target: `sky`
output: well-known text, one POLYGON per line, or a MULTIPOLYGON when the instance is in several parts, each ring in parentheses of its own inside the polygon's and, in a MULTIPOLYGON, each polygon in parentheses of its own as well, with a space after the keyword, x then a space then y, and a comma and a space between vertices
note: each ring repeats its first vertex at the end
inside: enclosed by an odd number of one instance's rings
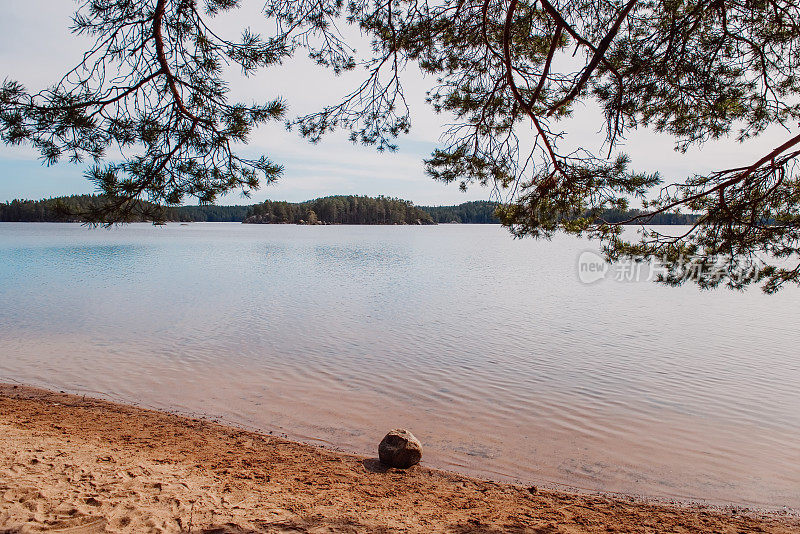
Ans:
MULTIPOLYGON (((277 184, 263 187, 248 199, 237 192, 222 197, 217 204, 249 204, 267 199, 299 201, 335 194, 384 195, 408 199, 419 205, 450 205, 472 200, 489 200, 491 190, 474 185, 465 193, 460 191, 457 184, 442 184, 425 175, 423 161, 437 145, 448 118, 434 113, 425 102, 425 91, 434 83, 411 67, 404 74, 404 83, 412 114, 412 132, 398 140, 398 152, 380 154, 371 147, 354 146, 342 131, 325 138, 319 144, 311 144, 294 132, 287 132, 279 122, 258 129, 241 153, 253 156, 264 154, 284 167, 284 173, 277 184)), ((87 42, 69 32, 70 17, 77 6, 75 1, 53 0, 0 0, 3 12, 0 22, 0 77, 18 80, 30 90, 39 90, 57 80, 80 60, 87 42)), ((632 156, 633 169, 650 172, 659 171, 669 183, 693 174, 750 163, 790 136, 775 128, 756 140, 741 144, 729 139, 711 143, 682 154, 672 151, 673 141, 667 136, 647 130, 630 131, 622 149, 632 156)), ((307 58, 299 57, 281 66, 264 70, 248 79, 235 75, 231 80, 232 97, 244 101, 265 101, 281 96, 288 105, 288 118, 314 111, 344 95, 360 81, 359 72, 338 78, 314 65, 307 58)), ((21 198, 39 199, 54 196, 94 192, 94 186, 83 177, 86 165, 75 165, 64 162, 48 167, 42 165, 36 152, 29 147, 11 147, 0 145, 0 202, 21 198)), ((573 117, 564 126, 569 133, 568 143, 595 151, 603 147, 602 118, 597 110, 588 105, 576 109, 573 117)), ((244 0, 244 8, 213 21, 216 28, 233 36, 246 26, 266 32, 269 28, 266 21, 259 22, 260 0, 244 0)))

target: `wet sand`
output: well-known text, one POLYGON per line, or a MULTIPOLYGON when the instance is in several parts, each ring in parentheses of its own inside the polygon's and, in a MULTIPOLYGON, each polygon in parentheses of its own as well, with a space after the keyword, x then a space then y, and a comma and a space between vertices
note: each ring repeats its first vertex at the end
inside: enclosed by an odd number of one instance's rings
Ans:
POLYGON ((551 491, 484 481, 418 466, 406 471, 385 469, 374 459, 349 455, 214 423, 125 405, 20 386, 0 385, 0 532, 200 532, 213 533, 304 532, 539 532, 797 532, 800 528, 799 518, 754 511, 649 503, 639 499, 551 491))

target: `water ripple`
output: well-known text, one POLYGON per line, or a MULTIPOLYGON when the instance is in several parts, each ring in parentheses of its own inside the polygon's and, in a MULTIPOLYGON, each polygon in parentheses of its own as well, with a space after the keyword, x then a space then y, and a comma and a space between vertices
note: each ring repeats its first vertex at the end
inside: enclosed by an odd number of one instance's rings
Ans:
POLYGON ((543 242, 513 240, 497 226, 446 225, 435 227, 313 227, 198 224, 160 228, 144 225, 90 231, 78 225, 0 224, 0 377, 193 414, 207 414, 256 429, 281 431, 300 439, 369 454, 387 427, 408 426, 425 442, 427 463, 496 479, 742 504, 800 507, 800 372, 798 291, 793 288, 771 297, 758 293, 701 292, 690 287, 666 288, 647 283, 580 284, 574 271, 576 258, 592 244, 569 237, 543 242))

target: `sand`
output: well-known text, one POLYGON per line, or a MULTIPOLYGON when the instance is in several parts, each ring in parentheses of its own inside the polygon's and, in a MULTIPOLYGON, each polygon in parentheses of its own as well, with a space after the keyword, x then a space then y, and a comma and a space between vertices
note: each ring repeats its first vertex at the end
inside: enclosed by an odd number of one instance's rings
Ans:
POLYGON ((799 518, 761 512, 648 503, 638 499, 549 491, 490 482, 416 466, 406 471, 383 468, 376 459, 348 455, 205 421, 103 401, 12 385, 0 385, 0 533, 18 533, 43 531, 85 533, 115 532, 276 533, 359 532, 540 533, 607 532, 800 532, 799 518))

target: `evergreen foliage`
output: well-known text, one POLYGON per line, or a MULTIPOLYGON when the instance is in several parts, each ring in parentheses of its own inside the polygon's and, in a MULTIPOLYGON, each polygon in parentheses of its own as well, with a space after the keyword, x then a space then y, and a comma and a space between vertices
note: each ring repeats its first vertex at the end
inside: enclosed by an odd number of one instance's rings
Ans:
POLYGON ((414 206, 411 202, 395 198, 381 197, 373 198, 365 196, 330 196, 300 203, 291 203, 283 201, 267 201, 253 206, 244 222, 249 223, 335 224, 434 224, 433 218, 422 208, 414 206))
POLYGON ((495 202, 485 201, 473 201, 457 205, 449 206, 421 207, 428 212, 436 223, 455 223, 478 224, 499 224, 499 221, 495 215, 495 212, 499 204, 495 202))
MULTIPOLYGON (((504 209, 501 203, 487 201, 473 201, 451 206, 420 207, 425 211, 430 214, 436 223, 499 224, 498 210, 504 209)), ((646 223, 651 226, 666 225, 692 225, 698 220, 697 215, 670 212, 652 215, 646 219, 646 223)), ((618 210, 607 210, 601 214, 602 219, 611 223, 634 224, 639 224, 639 217, 644 213, 637 210, 622 211, 618 210), (637 222, 626 222, 633 219, 637 222)))
POLYGON ((107 201, 86 206, 86 211, 72 215, 93 222, 123 222, 140 219, 164 220, 164 211, 159 205, 177 205, 192 196, 201 203, 213 202, 222 194, 236 188, 247 194, 262 183, 275 181, 283 169, 264 156, 248 159, 237 154, 234 144, 246 143, 252 130, 262 123, 282 118, 285 106, 279 98, 256 104, 230 103, 227 98, 229 89, 221 74, 226 65, 237 65, 246 76, 261 67, 277 63, 287 52, 284 39, 265 39, 245 29, 238 41, 224 40, 207 26, 206 18, 238 7, 236 0, 205 0, 205 13, 201 13, 195 0, 84 0, 73 18, 73 32, 96 39, 79 64, 53 85, 33 94, 15 80, 6 79, 0 86, 0 139, 9 145, 28 143, 37 149, 48 166, 64 158, 76 163, 89 159, 93 164, 86 173, 107 201))
POLYGON ((559 230, 602 240, 607 259, 656 259, 669 270, 663 282, 679 284, 687 256, 700 266, 700 276, 690 278, 702 287, 741 287, 758 281, 768 293, 800 280, 800 182, 797 163, 800 152, 800 5, 792 0, 418 0, 265 0, 265 27, 276 29, 264 38, 246 28, 236 42, 220 38, 209 26, 216 14, 238 9, 241 0, 84 0, 74 19, 74 32, 97 39, 77 67, 45 91, 31 92, 9 78, 0 87, 0 139, 9 144, 31 143, 48 164, 64 158, 95 163, 87 174, 107 200, 81 215, 89 221, 163 220, 163 205, 174 206, 193 196, 204 204, 235 188, 247 192, 277 179, 282 169, 265 157, 243 158, 234 149, 261 123, 283 117, 284 103, 276 99, 257 104, 231 104, 223 68, 230 63, 248 74, 277 63, 300 50, 335 73, 363 67, 365 78, 350 94, 315 113, 288 120, 288 124, 313 142, 337 127, 349 130, 351 141, 392 151, 395 138, 410 129, 410 116, 399 75, 412 63, 435 81, 427 96, 433 110, 454 117, 426 164, 432 178, 466 188, 476 184, 490 187, 503 202, 496 214, 515 236, 549 237, 559 230), (774 125, 786 131, 786 140, 749 163, 664 184, 658 172, 634 170, 617 143, 643 125, 674 137, 677 152, 725 136, 745 142, 774 125), (564 120, 586 105, 598 105, 604 115, 605 147, 599 152, 569 148, 564 120), (638 239, 623 237, 622 224, 648 222, 679 209, 699 215, 690 230, 677 237, 644 227, 638 239), (349 24, 372 40, 362 57, 344 39, 340 26, 349 24), (628 220, 608 220, 605 215, 641 209, 628 220))
POLYGON ((251 207, 238 205, 229 206, 207 205, 200 205, 198 206, 186 206, 172 207, 167 210, 167 218, 169 221, 192 222, 242 222, 247 215, 251 207))
MULTIPOLYGON (((346 196, 332 196, 299 203, 267 200, 262 204, 230 206, 205 205, 162 208, 163 222, 228 222, 314 224, 418 224, 454 223, 475 224, 500 224, 495 211, 502 205, 488 201, 474 201, 452 206, 414 206, 408 201, 386 197, 346 196)), ((40 200, 15 200, 0 204, 0 222, 91 222, 76 215, 105 202, 104 197, 95 195, 73 195, 40 200)), ((654 216, 648 223, 654 225, 686 225, 695 223, 697 216, 675 213, 666 213, 654 216)), ((635 211, 623 212, 617 211, 604 213, 603 218, 610 221, 626 221, 641 214, 635 211)), ((127 222, 144 222, 150 220, 145 217, 138 217, 127 222)), ((159 206, 151 206, 152 211, 159 206)))
MULTIPOLYGON (((96 195, 73 195, 36 201, 30 200, 15 200, 0 204, 0 222, 96 222, 80 215, 95 210, 104 209, 103 204, 108 201, 104 197, 96 195)), ((165 209, 154 205, 145 207, 151 211, 161 211, 161 222, 242 222, 251 206, 218 206, 214 205, 170 207, 165 209)), ((141 222, 150 221, 149 217, 131 215, 126 222, 141 222)))

